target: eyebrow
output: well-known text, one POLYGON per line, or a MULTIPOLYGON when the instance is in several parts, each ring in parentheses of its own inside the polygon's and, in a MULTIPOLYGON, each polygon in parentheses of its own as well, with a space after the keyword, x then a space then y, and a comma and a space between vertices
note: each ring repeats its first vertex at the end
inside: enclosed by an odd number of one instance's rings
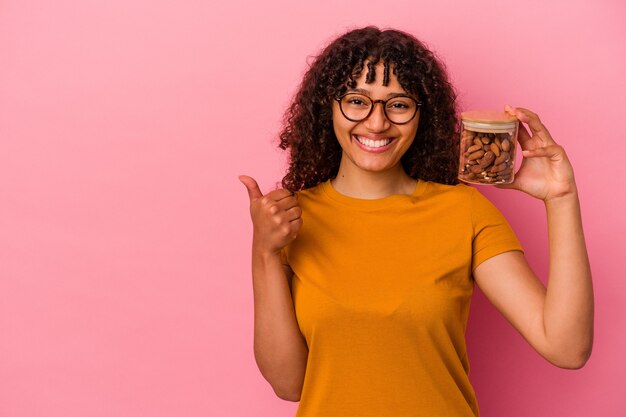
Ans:
MULTIPOLYGON (((366 95, 370 98, 370 93, 368 90, 360 88, 352 88, 347 90, 350 92, 358 93, 366 95)), ((397 96, 411 96, 411 95, 405 92, 392 92, 388 94, 387 94, 386 98, 389 98, 397 96)))

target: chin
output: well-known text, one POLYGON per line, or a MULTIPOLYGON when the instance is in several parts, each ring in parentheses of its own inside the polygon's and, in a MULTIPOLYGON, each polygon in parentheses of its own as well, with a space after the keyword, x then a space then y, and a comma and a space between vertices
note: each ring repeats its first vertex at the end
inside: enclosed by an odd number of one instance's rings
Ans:
POLYGON ((370 164, 364 163, 366 164, 359 164, 357 165, 361 170, 366 171, 371 173, 384 172, 388 171, 394 168, 396 165, 383 164, 369 163, 370 164))

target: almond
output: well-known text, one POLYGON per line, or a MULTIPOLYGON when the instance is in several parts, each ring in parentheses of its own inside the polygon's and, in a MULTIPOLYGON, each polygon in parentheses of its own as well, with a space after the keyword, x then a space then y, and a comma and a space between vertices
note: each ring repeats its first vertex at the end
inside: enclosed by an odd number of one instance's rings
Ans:
POLYGON ((495 142, 490 145, 490 149, 498 158, 500 155, 500 149, 495 142))
POLYGON ((507 168, 507 164, 505 163, 500 163, 502 164, 494 165, 493 165, 491 169, 488 171, 491 173, 498 173, 505 170, 507 168))
POLYGON ((483 168, 479 165, 473 165, 469 167, 470 172, 475 173, 473 174, 478 174, 482 172, 483 170, 483 168))
POLYGON ((498 165, 500 164, 508 161, 510 157, 510 154, 507 152, 501 152, 499 156, 495 159, 494 164, 494 165, 498 165))
POLYGON ((495 155, 493 152, 489 151, 484 154, 484 155, 479 164, 482 168, 486 168, 487 167, 492 163, 493 163, 495 159, 495 155))
POLYGON ((474 145, 470 146, 467 150, 467 153, 470 154, 474 152, 482 149, 482 143, 479 147, 479 145, 474 145))
POLYGON ((510 176, 510 175, 512 172, 512 167, 509 167, 504 170, 497 173, 497 176, 500 177, 505 177, 510 176))
POLYGON ((475 160, 484 156, 485 154, 486 153, 482 150, 479 150, 469 155, 468 160, 471 161, 475 160))

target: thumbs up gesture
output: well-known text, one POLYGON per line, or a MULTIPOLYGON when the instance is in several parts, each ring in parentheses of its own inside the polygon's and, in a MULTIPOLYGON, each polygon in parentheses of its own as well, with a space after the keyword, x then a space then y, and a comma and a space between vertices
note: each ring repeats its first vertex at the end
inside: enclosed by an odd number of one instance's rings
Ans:
POLYGON ((285 189, 277 189, 263 196, 256 181, 249 176, 241 175, 239 179, 247 189, 250 201, 250 211, 253 224, 253 247, 262 253, 271 254, 279 254, 282 248, 294 240, 302 224, 301 216, 302 212, 293 193, 285 189))

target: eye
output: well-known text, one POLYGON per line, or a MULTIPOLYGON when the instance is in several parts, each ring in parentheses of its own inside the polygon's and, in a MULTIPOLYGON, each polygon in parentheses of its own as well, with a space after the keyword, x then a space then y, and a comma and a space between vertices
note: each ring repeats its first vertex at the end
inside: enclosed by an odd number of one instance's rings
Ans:
POLYGON ((366 106, 369 104, 368 103, 365 99, 358 97, 350 97, 345 101, 349 104, 353 106, 366 106))
POLYGON ((342 99, 342 103, 349 107, 358 108, 368 108, 371 104, 370 100, 366 97, 362 95, 354 94, 348 94, 342 99))
POLYGON ((391 101, 387 103, 387 110, 392 111, 397 113, 409 111, 415 107, 415 103, 411 100, 406 98, 399 98, 391 101))
POLYGON ((409 105, 407 103, 401 102, 393 102, 388 105, 389 107, 399 109, 405 109, 409 108, 409 105))

